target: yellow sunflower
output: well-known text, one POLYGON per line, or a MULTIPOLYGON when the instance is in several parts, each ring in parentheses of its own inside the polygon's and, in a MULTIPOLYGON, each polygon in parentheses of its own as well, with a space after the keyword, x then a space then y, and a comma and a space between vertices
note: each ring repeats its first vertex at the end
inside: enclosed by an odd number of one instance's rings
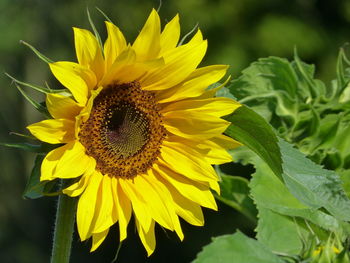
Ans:
POLYGON ((120 242, 127 237, 127 227, 133 212, 139 236, 148 254, 152 254, 156 244, 154 230, 156 222, 163 227, 176 232, 180 239, 185 238, 180 225, 179 216, 192 225, 202 226, 204 222, 201 206, 218 210, 210 188, 219 193, 218 177, 211 164, 221 164, 232 160, 226 149, 236 147, 238 143, 222 134, 230 123, 219 117, 232 113, 240 104, 228 98, 213 98, 213 91, 206 91, 208 86, 220 80, 226 73, 227 65, 216 65, 197 68, 206 52, 207 44, 199 30, 188 43, 179 46, 180 28, 178 14, 161 31, 160 18, 153 9, 143 28, 132 45, 127 43, 119 28, 105 21, 108 35, 103 47, 89 30, 74 28, 75 47, 78 63, 62 61, 49 64, 53 74, 62 85, 67 88, 67 92, 48 94, 46 100, 47 109, 53 118, 30 125, 28 129, 39 140, 53 144, 65 144, 48 153, 41 166, 41 180, 77 178, 74 183, 62 191, 72 197, 79 196, 77 211, 77 228, 82 241, 92 237, 92 251, 96 250, 106 237, 111 226, 119 222, 120 242))

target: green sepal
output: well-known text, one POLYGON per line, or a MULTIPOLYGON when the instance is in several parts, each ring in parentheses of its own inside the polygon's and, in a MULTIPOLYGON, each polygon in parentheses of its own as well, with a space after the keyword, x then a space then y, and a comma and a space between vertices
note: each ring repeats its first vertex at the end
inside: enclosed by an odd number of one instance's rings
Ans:
POLYGON ((38 51, 38 50, 28 43, 22 40, 21 39, 20 43, 23 44, 31 49, 38 57, 40 59, 46 63, 49 64, 49 63, 53 63, 55 61, 53 61, 38 51))
POLYGON ((35 101, 24 92, 24 90, 15 83, 15 85, 16 87, 27 101, 34 106, 35 109, 39 111, 39 112, 43 114, 48 118, 52 118, 46 107, 39 103, 35 101))
POLYGON ((68 90, 66 89, 54 89, 46 88, 32 84, 31 84, 24 82, 18 80, 9 74, 5 72, 6 77, 7 76, 14 81, 14 82, 23 86, 31 88, 37 91, 41 92, 45 94, 54 93, 60 93, 65 92, 68 90))
POLYGON ((103 46, 100 35, 99 34, 93 21, 90 14, 88 7, 86 9, 89 22, 91 27, 98 42, 100 46, 101 50, 103 50, 103 46))
POLYGON ((112 21, 102 10, 97 7, 95 7, 104 17, 105 19, 111 23, 114 23, 112 21))
POLYGON ((29 178, 23 194, 23 198, 36 199, 47 195, 49 196, 56 195, 57 195, 61 192, 54 192, 57 188, 59 184, 59 180, 57 179, 56 179, 52 181, 40 181, 40 171, 42 162, 45 157, 45 156, 40 154, 36 157, 33 169, 29 178))
POLYGON ((24 138, 31 140, 37 140, 37 138, 36 138, 32 135, 28 134, 24 134, 16 132, 9 132, 10 135, 14 135, 24 138))
POLYGON ((52 150, 56 148, 61 146, 63 144, 52 144, 41 142, 41 144, 20 143, 0 143, 1 146, 20 149, 26 151, 38 153, 47 153, 52 150))

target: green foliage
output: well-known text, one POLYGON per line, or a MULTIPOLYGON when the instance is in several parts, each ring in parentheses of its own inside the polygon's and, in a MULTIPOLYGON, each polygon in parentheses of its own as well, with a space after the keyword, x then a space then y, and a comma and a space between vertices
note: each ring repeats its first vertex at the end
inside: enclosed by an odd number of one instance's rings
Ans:
MULTIPOLYGON (((350 262, 346 239, 350 232, 350 201, 346 193, 350 192, 349 166, 350 156, 350 100, 349 91, 350 71, 349 62, 341 49, 337 66, 337 78, 330 87, 314 77, 315 71, 314 66, 302 62, 295 52, 294 62, 275 57, 260 59, 244 71, 241 77, 234 81, 229 88, 233 96, 250 107, 242 107, 227 118, 232 124, 225 133, 246 145, 232 152, 233 157, 244 165, 253 164, 256 170, 248 185, 236 183, 236 188, 231 185, 238 180, 236 176, 224 176, 221 185, 223 196, 217 199, 242 212, 242 207, 234 197, 236 193, 244 193, 244 198, 252 198, 258 211, 256 233, 256 241, 287 262, 350 262), (261 117, 256 117, 252 110, 258 112, 272 125, 278 136, 283 138, 278 141, 277 147, 271 147, 277 140, 270 127, 261 117), (275 155, 281 158, 270 158, 275 155), (317 164, 323 164, 327 169, 317 164), (256 153, 247 151, 248 148, 256 153)), ((234 244, 230 244, 230 250, 243 250, 234 244)), ((197 256, 202 260, 206 249, 197 256)), ((244 250, 250 246, 246 243, 244 250)), ((261 258, 255 262, 263 262, 261 258)))
POLYGON ((277 138, 275 134, 269 125, 264 119, 246 106, 242 105, 230 115, 224 118, 232 123, 225 132, 227 135, 235 139, 248 147, 262 158, 263 160, 267 162, 276 175, 280 176, 282 172, 281 163, 281 156, 277 142, 277 138))
POLYGON ((350 168, 350 139, 348 135, 350 131, 350 99, 349 95, 350 89, 349 84, 350 74, 349 62, 342 49, 339 55, 337 69, 337 79, 332 81, 332 85, 328 86, 313 77, 315 72, 314 66, 305 63, 295 54, 294 61, 290 62, 286 59, 274 57, 260 59, 244 70, 242 76, 231 83, 230 90, 234 96, 260 114, 274 127, 278 135, 294 145, 314 161, 327 167, 339 171, 350 168))
POLYGON ((318 209, 322 207, 328 210, 328 212, 337 218, 344 221, 350 221, 350 201, 345 194, 338 176, 335 172, 324 169, 309 160, 301 153, 285 142, 281 140, 279 144, 281 150, 283 162, 283 179, 290 192, 302 202, 313 209, 318 209))
POLYGON ((232 207, 243 214, 252 221, 256 224, 256 219, 257 211, 254 205, 252 200, 249 196, 249 189, 248 185, 249 181, 243 177, 237 176, 229 176, 222 173, 219 170, 221 182, 220 183, 221 192, 220 195, 215 195, 216 198, 227 205, 232 207))
POLYGON ((198 254, 197 258, 192 263, 225 263, 229 262, 260 263, 282 263, 284 262, 270 251, 262 244, 253 239, 246 236, 240 232, 238 232, 232 235, 226 235, 214 238, 212 243, 204 247, 202 251, 198 254))
POLYGON ((36 199, 46 195, 51 195, 55 194, 53 192, 56 188, 58 184, 58 180, 56 180, 49 182, 44 181, 40 181, 40 170, 42 162, 45 156, 43 155, 37 155, 31 174, 27 182, 23 195, 24 198, 36 199))

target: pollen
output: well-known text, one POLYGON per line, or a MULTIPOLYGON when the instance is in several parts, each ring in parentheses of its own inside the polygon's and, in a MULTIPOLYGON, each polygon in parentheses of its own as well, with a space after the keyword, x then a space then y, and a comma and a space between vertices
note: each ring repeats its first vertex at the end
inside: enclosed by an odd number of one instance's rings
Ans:
POLYGON ((166 135, 166 130, 162 124, 162 117, 159 112, 154 93, 142 90, 139 82, 132 82, 130 83, 109 85, 101 91, 94 101, 92 109, 88 120, 82 124, 79 134, 80 141, 86 147, 86 154, 92 157, 96 160, 96 167, 102 174, 117 177, 128 178, 132 178, 141 173, 145 173, 157 159, 160 153, 161 144, 166 135))

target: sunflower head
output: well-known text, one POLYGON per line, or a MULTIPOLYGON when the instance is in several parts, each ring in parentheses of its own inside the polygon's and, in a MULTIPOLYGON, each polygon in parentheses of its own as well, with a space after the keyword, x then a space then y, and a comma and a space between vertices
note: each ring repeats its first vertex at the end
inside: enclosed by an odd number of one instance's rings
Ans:
POLYGON ((226 150, 238 146, 237 142, 222 134, 230 123, 220 118, 234 111, 240 105, 231 99, 213 97, 214 92, 207 90, 208 86, 219 81, 226 73, 227 65, 216 65, 197 68, 204 56, 207 48, 207 41, 203 39, 200 29, 186 44, 178 45, 180 34, 179 16, 175 16, 161 31, 160 20, 154 9, 133 44, 128 44, 118 27, 110 22, 106 22, 108 36, 103 46, 92 33, 84 29, 74 28, 75 48, 78 62, 59 61, 49 64, 52 73, 68 92, 47 94, 46 105, 52 118, 28 126, 29 131, 40 140, 48 143, 61 145, 46 155, 41 167, 41 180, 76 178, 75 182, 62 191, 72 197, 79 196, 77 212, 77 225, 81 241, 92 237, 92 251, 98 247, 106 237, 111 226, 118 222, 120 241, 126 238, 128 224, 133 213, 139 236, 149 255, 155 250, 154 228, 156 222, 163 227, 176 232, 181 240, 184 236, 181 229, 179 216, 191 224, 199 226, 204 224, 201 206, 216 210, 217 206, 210 189, 219 193, 218 178, 212 166, 232 161, 226 150))

